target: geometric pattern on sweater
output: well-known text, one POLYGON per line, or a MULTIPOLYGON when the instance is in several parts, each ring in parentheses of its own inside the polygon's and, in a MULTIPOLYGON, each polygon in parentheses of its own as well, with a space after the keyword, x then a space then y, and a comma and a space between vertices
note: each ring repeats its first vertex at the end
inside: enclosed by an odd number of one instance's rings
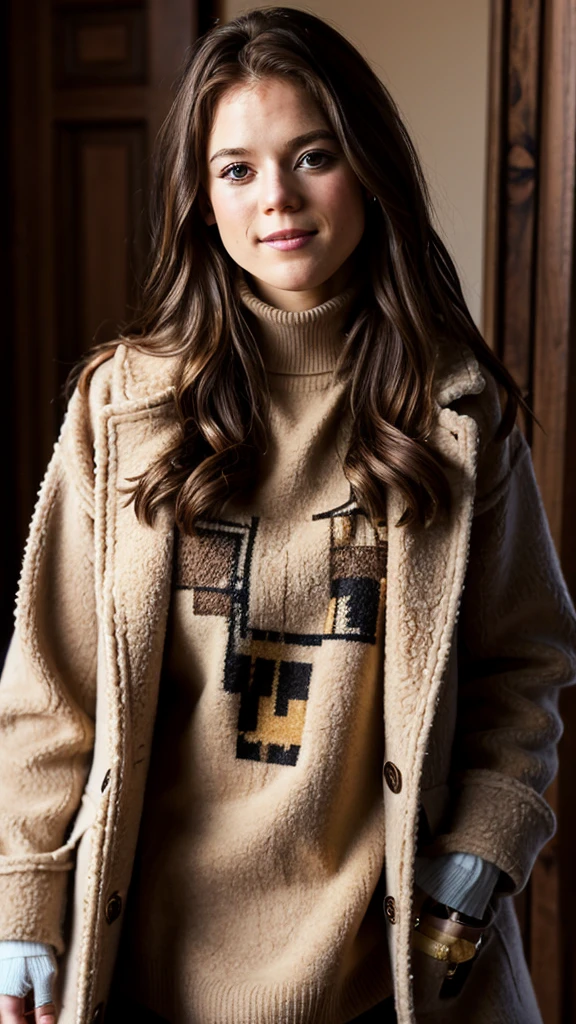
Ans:
POLYGON ((260 519, 253 515, 249 524, 220 520, 197 521, 195 537, 178 532, 175 565, 175 589, 193 590, 193 614, 224 616, 229 623, 223 673, 224 692, 240 695, 237 729, 236 758, 272 764, 294 766, 298 761, 313 667, 310 662, 286 657, 286 647, 316 647, 331 640, 344 640, 374 644, 386 588, 387 530, 384 521, 373 524, 352 499, 335 509, 312 516, 314 520, 327 518, 330 522, 329 600, 322 634, 308 634, 252 628, 248 621, 251 559, 260 519))

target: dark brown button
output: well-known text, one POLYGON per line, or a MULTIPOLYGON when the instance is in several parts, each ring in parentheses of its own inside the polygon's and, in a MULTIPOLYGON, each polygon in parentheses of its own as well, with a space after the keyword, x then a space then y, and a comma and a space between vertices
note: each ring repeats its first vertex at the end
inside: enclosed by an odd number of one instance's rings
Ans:
POLYGON ((396 907, 394 898, 391 896, 386 896, 384 902, 384 908, 385 914, 390 924, 396 924, 396 907))
POLYGON ((106 904, 105 915, 107 923, 111 924, 120 916, 122 909, 122 898, 118 892, 114 892, 109 898, 106 904))
POLYGON ((104 792, 108 785, 110 780, 111 774, 111 772, 109 768, 106 772, 101 785, 101 792, 104 792))
POLYGON ((104 1011, 104 1003, 100 1002, 95 1008, 91 1020, 91 1024, 99 1024, 103 1021, 104 1011))
POLYGON ((402 788, 402 776, 400 770, 393 762, 387 761, 384 766, 384 775, 386 783, 391 791, 396 794, 400 792, 402 788))

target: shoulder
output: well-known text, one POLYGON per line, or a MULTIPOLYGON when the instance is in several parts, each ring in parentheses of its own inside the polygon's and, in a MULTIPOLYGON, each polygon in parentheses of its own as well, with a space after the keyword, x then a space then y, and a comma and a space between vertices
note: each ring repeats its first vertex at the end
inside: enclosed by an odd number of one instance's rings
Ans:
POLYGON ((445 408, 450 408, 460 415, 466 416, 474 420, 478 429, 480 449, 483 450, 493 438, 498 428, 502 414, 498 384, 490 370, 480 361, 471 347, 460 338, 438 338, 433 383, 433 394, 439 411, 445 408))
POLYGON ((475 514, 492 505, 506 489, 511 473, 531 453, 520 429, 516 424, 506 438, 496 440, 496 436, 501 423, 506 401, 506 392, 487 365, 480 360, 470 346, 460 340, 443 339, 439 344, 435 371, 434 392, 439 409, 450 408, 459 415, 473 420, 477 429, 478 444, 477 457, 475 514))
POLYGON ((76 387, 70 399, 56 448, 65 466, 73 466, 76 473, 84 479, 86 488, 92 485, 94 469, 94 452, 103 419, 110 414, 128 412, 135 409, 150 407, 171 400, 180 362, 179 357, 149 355, 122 344, 118 344, 111 354, 101 362, 90 375, 85 388, 76 387))
POLYGON ((145 399, 155 400, 168 395, 176 382, 181 361, 181 356, 157 354, 143 351, 131 345, 119 343, 110 358, 99 365, 91 376, 89 388, 90 406, 93 414, 97 414, 103 406, 108 405, 115 407, 145 399))
POLYGON ((530 450, 517 421, 507 436, 496 440, 496 435, 502 419, 506 395, 489 369, 481 364, 480 371, 485 380, 485 386, 479 394, 466 395, 453 402, 452 406, 458 414, 469 417, 475 421, 478 429, 478 442, 475 511, 475 516, 493 506, 505 493, 512 474, 525 458, 530 459, 530 450))
POLYGON ((120 342, 116 347, 90 374, 85 389, 77 387, 70 400, 67 415, 78 427, 82 424, 87 437, 93 442, 96 436, 100 419, 104 411, 108 413, 121 412, 142 406, 158 404, 171 398, 178 375, 181 357, 156 355, 139 351, 120 342))
POLYGON ((470 351, 470 356, 474 361, 476 378, 481 380, 482 384, 473 392, 469 391, 455 395, 447 404, 459 414, 467 416, 474 420, 478 428, 480 452, 492 443, 502 418, 503 408, 500 389, 498 383, 490 370, 478 361, 470 351))

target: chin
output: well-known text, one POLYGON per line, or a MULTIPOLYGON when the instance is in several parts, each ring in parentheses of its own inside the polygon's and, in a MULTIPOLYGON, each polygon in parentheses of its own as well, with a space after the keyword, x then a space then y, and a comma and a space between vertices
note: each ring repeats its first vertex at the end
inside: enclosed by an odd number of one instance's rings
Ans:
POLYGON ((288 291, 306 291, 315 289, 323 285, 332 275, 331 273, 326 274, 318 271, 314 272, 310 272, 296 271, 295 267, 292 272, 287 272, 276 274, 272 273, 266 274, 254 272, 253 276, 259 279, 268 286, 279 290, 288 291))

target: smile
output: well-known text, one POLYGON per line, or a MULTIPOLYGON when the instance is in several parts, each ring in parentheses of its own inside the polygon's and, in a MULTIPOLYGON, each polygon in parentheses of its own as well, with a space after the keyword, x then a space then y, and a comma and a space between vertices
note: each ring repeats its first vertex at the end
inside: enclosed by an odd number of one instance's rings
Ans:
POLYGON ((262 239, 261 242, 279 250, 286 251, 298 249, 309 243, 315 236, 317 232, 305 232, 298 234, 292 232, 284 234, 284 237, 271 237, 267 239, 262 239))

